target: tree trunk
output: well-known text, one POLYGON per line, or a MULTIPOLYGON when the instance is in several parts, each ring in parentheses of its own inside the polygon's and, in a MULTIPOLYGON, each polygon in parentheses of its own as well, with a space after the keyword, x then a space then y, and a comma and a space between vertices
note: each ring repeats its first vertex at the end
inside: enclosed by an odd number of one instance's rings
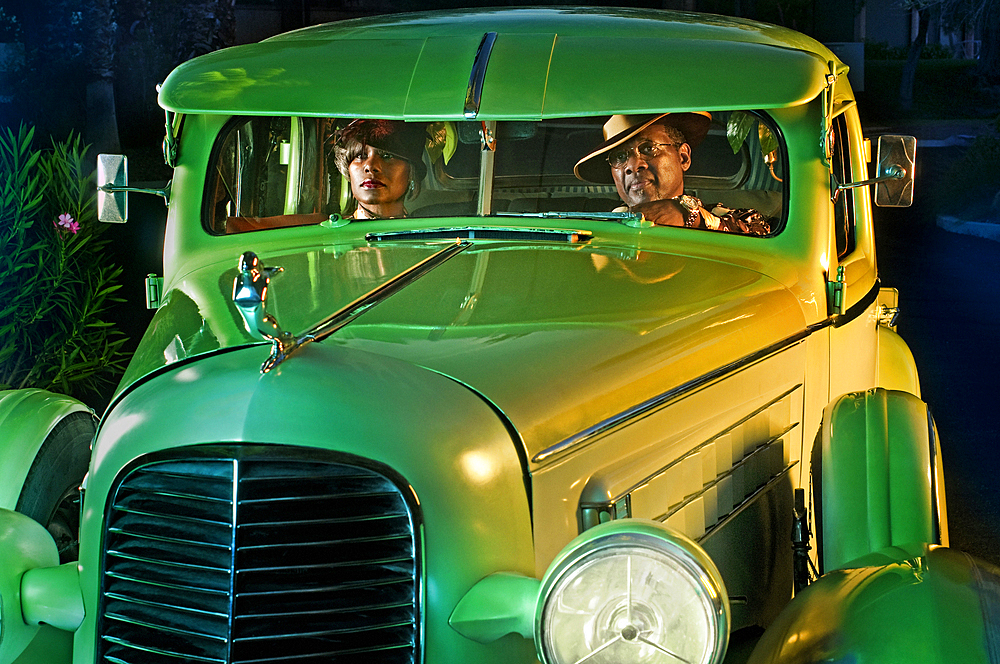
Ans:
POLYGON ((1000 0, 995 0, 986 3, 980 22, 982 33, 980 56, 976 71, 977 74, 991 84, 997 84, 1000 80, 1000 0))
POLYGON ((900 88, 900 108, 904 111, 912 111, 914 85, 916 70, 922 48, 926 40, 929 24, 929 8, 918 9, 919 24, 917 36, 911 44, 906 62, 903 67, 900 88))
POLYGON ((116 41, 116 18, 110 0, 93 0, 85 4, 85 11, 90 27, 89 62, 90 76, 86 89, 86 126, 85 139, 91 146, 93 153, 120 153, 120 144, 115 103, 114 82, 114 60, 116 41))
POLYGON ((236 29, 235 0, 218 0, 218 31, 215 46, 217 48, 223 48, 231 46, 236 43, 236 29))
POLYGON ((88 82, 86 89, 86 113, 87 117, 85 141, 91 145, 91 149, 94 154, 108 153, 116 154, 121 152, 119 139, 113 79, 103 78, 88 82))
POLYGON ((179 48, 177 62, 181 62, 235 44, 235 0, 199 0, 194 2, 187 2, 182 5, 181 29, 185 37, 179 48))

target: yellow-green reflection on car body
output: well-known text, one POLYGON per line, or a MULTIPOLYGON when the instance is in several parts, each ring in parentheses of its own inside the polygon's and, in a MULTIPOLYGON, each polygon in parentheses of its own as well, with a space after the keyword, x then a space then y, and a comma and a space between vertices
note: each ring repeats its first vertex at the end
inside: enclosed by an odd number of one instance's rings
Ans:
MULTIPOLYGON (((872 185, 900 205, 912 194, 912 141, 886 136, 883 155, 864 138, 846 68, 826 47, 796 32, 734 18, 643 10, 554 7, 450 11, 366 18, 319 26, 195 58, 173 71, 160 88, 173 181, 158 193, 168 198, 161 302, 92 441, 80 517, 79 562, 58 567, 37 524, 14 513, 25 494, 38 495, 30 467, 46 458, 59 421, 90 416, 79 402, 15 391, 0 394, 5 484, 0 491, 0 558, 19 561, 0 572, 0 664, 52 652, 52 662, 455 662, 743 661, 766 662, 987 662, 995 648, 995 571, 949 548, 939 442, 908 347, 896 333, 897 293, 879 282, 871 217, 872 185), (685 210, 751 210, 767 221, 760 233, 662 225, 638 207, 624 209, 615 184, 578 179, 573 166, 596 150, 610 116, 711 115, 683 177, 685 210), (359 214, 358 186, 406 191, 403 213, 359 214), (623 42, 643 54, 644 75, 633 80, 620 64, 623 42), (379 77, 356 75, 359 53, 378 53, 379 77), (396 172, 352 180, 348 169, 385 162, 396 172), (423 132, 427 141, 416 154, 385 138, 423 132), (336 154, 353 134, 371 141, 340 160, 336 154)), ((642 149, 624 139, 616 167, 679 155, 687 148, 642 149)), ((113 182, 98 182, 118 217, 126 217, 127 176, 116 167, 113 182)))

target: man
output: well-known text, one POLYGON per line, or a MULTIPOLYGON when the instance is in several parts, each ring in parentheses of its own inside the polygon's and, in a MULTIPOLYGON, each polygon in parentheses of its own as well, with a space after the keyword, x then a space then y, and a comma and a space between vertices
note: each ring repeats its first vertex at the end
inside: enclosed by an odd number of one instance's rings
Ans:
POLYGON ((596 182, 614 182, 620 197, 626 205, 618 210, 641 214, 656 225, 680 226, 753 235, 768 235, 771 230, 769 221, 755 210, 732 210, 718 205, 709 210, 696 197, 684 194, 684 173, 691 167, 692 151, 706 137, 712 117, 706 112, 690 113, 667 113, 655 115, 614 115, 604 125, 605 141, 577 163, 573 171, 580 180, 596 182))

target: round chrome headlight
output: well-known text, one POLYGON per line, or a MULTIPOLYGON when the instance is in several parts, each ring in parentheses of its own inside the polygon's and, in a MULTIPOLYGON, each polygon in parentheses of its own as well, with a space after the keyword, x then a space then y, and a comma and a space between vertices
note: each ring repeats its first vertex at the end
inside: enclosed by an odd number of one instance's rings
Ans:
POLYGON ((656 522, 626 518, 597 526, 580 535, 559 555, 543 579, 535 625, 536 648, 543 664, 618 664, 622 663, 717 664, 724 656, 728 642, 729 604, 721 576, 709 557, 696 543, 656 522))

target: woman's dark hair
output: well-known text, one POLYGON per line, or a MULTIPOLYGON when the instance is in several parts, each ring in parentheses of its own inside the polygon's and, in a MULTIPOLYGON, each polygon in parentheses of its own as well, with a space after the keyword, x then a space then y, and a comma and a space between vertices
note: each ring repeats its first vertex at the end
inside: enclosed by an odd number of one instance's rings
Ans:
POLYGON ((425 123, 408 123, 400 121, 379 119, 360 119, 352 122, 342 129, 338 131, 334 145, 334 158, 338 169, 346 178, 350 162, 367 147, 375 148, 392 154, 409 162, 413 179, 416 185, 426 176, 426 167, 423 161, 424 150, 427 138, 425 123))

